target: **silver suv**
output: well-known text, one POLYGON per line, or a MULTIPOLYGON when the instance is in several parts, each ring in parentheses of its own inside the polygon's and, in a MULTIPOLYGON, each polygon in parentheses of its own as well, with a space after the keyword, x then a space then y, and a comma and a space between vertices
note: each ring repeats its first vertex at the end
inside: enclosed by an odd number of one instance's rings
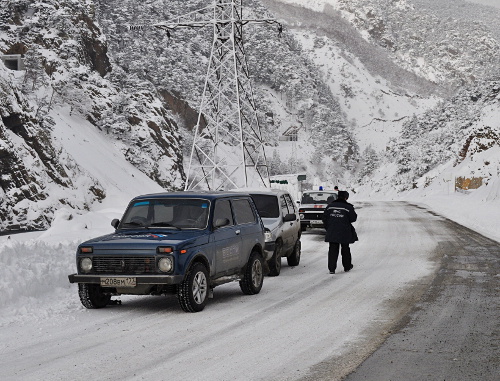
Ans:
POLYGON ((281 269, 281 261, 282 257, 286 257, 289 266, 296 266, 300 263, 301 247, 301 227, 297 208, 292 198, 288 192, 283 190, 270 188, 268 189, 261 188, 259 189, 238 189, 238 191, 247 193, 251 195, 264 224, 265 230, 265 245, 264 249, 267 253, 267 257, 272 256, 267 262, 269 267, 269 276, 279 276, 281 269))

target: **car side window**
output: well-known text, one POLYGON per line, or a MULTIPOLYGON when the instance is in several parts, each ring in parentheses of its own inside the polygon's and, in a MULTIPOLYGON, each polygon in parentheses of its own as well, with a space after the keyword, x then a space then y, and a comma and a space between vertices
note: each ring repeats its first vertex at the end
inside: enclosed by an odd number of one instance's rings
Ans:
POLYGON ((289 212, 290 214, 296 213, 295 205, 289 194, 285 194, 284 196, 288 206, 289 212))
POLYGON ((256 219, 253 209, 248 199, 237 199, 233 200, 233 204, 234 208, 236 223, 239 224, 255 223, 256 219))
POLYGON ((281 196, 280 197, 280 204, 282 213, 282 217, 284 217, 288 214, 290 213, 288 209, 287 203, 283 195, 281 196))
POLYGON ((228 226, 233 225, 234 223, 231 211, 231 207, 230 203, 228 199, 220 199, 216 201, 215 205, 213 221, 213 225, 215 226, 217 220, 227 218, 229 222, 228 226))

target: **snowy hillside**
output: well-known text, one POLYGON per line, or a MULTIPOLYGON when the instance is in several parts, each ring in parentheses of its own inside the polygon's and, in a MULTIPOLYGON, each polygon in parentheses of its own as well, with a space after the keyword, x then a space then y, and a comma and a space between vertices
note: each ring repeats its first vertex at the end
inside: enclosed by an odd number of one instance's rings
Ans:
MULTIPOLYGON (((299 126, 308 131, 317 131, 302 136, 315 152, 324 152, 329 161, 343 162, 342 167, 349 167, 349 162, 355 163, 358 158, 357 146, 353 140, 337 100, 322 80, 317 68, 303 52, 299 43, 286 29, 280 36, 275 26, 265 24, 249 25, 245 27, 245 45, 250 74, 254 82, 261 127, 269 148, 277 146, 281 135, 292 125, 299 126), (326 139, 322 137, 335 135, 338 139, 326 139)), ((164 21, 201 8, 199 1, 172 0, 166 8, 161 0, 149 2, 138 9, 136 1, 108 1, 100 5, 99 20, 107 36, 110 50, 115 59, 129 72, 154 84, 166 98, 174 98, 178 101, 171 108, 184 128, 184 135, 188 143, 193 125, 191 110, 197 110, 203 88, 206 70, 212 39, 211 28, 181 28, 171 31, 168 35, 162 30, 147 28, 131 33, 126 31, 128 25, 150 25, 155 22, 164 21), (185 104, 190 106, 187 115, 185 104)), ((245 1, 244 16, 257 19, 272 16, 258 1, 245 1)), ((313 172, 319 158, 307 154, 312 150, 305 150, 301 170, 309 169, 313 172)), ((285 167, 290 158, 285 155, 281 159, 285 167)), ((190 150, 187 144, 182 147, 185 154, 190 150)))
POLYGON ((472 82, 476 79, 489 75, 491 68, 499 63, 500 55, 500 45, 496 37, 497 27, 491 19, 484 22, 475 19, 461 9, 461 5, 466 3, 462 1, 454 2, 452 6, 446 1, 436 1, 438 5, 447 5, 448 17, 444 17, 443 9, 436 5, 430 10, 422 5, 429 2, 417 2, 410 0, 399 0, 391 2, 380 0, 277 0, 284 3, 289 3, 298 5, 328 14, 338 13, 356 27, 364 38, 386 49, 394 60, 405 69, 434 82, 450 84, 454 86, 472 82))
POLYGON ((0 62, 1 121, 0 128, 2 159, 0 170, 1 181, 0 230, 39 229, 49 227, 56 210, 64 206, 78 211, 89 210, 93 204, 109 196, 107 187, 109 174, 104 160, 99 162, 102 172, 87 172, 90 150, 76 158, 70 154, 66 135, 75 136, 69 129, 91 128, 94 132, 91 147, 101 146, 103 140, 114 147, 117 157, 121 158, 120 170, 126 174, 131 164, 160 185, 173 189, 181 187, 183 177, 182 156, 178 149, 180 138, 177 127, 149 84, 131 77, 125 78, 119 66, 110 63, 106 47, 106 40, 95 22, 94 5, 92 1, 70 2, 49 1, 33 4, 23 1, 11 1, 0 3, 0 50, 7 55, 23 55, 25 70, 17 71, 9 70, 0 62))
MULTIPOLYGON (((355 177, 365 186, 356 190, 384 191, 396 188, 399 192, 431 185, 444 164, 454 168, 468 155, 473 158, 476 153, 492 150, 499 146, 498 99, 497 86, 499 76, 497 26, 492 20, 500 20, 500 14, 494 10, 482 21, 478 17, 486 11, 481 7, 467 15, 465 4, 451 4, 444 2, 434 2, 429 7, 430 2, 399 1, 391 3, 391 9, 376 0, 339 1, 264 0, 271 9, 286 19, 290 28, 322 72, 324 80, 331 88, 349 121, 361 153, 361 159, 356 176, 344 178, 344 184, 356 189, 355 177), (433 45, 424 42, 442 40, 444 50, 449 52, 455 45, 461 47, 460 62, 435 50, 433 45), (410 34, 429 29, 431 24, 435 37, 412 38, 410 34), (459 76, 461 83, 470 83, 467 87, 450 88, 459 76), (446 8, 450 15, 445 22, 440 22, 436 15, 442 15, 446 8), (469 142, 485 141, 485 143, 473 143, 477 149, 468 152, 469 142), (402 16, 404 12, 413 16, 408 20, 402 16), (476 47, 481 47, 481 54, 475 54, 476 47), (404 27, 404 34, 396 32, 404 27), (421 58, 414 59, 417 51, 421 58), (386 57, 393 57, 390 63, 386 57), (392 75, 387 72, 390 66, 392 75)), ((485 171, 484 181, 495 178, 498 168, 496 157, 488 151, 487 167, 479 163, 461 176, 467 179, 485 171)))
MULTIPOLYGON (((500 75, 499 11, 462 1, 400 0, 391 3, 379 0, 245 0, 246 16, 275 17, 285 26, 281 36, 273 25, 248 26, 245 32, 247 55, 265 138, 271 174, 307 173, 309 182, 334 182, 368 197, 399 197, 447 190, 450 181, 483 181, 481 191, 490 200, 496 197, 494 189, 498 176, 499 116, 498 80, 500 75), (297 128, 297 141, 283 134, 297 128)), ((20 0, 0 3, 0 53, 24 55, 25 70, 8 70, 0 61, 0 186, 0 230, 46 229, 62 215, 84 215, 110 203, 121 208, 132 195, 162 189, 171 190, 183 187, 185 159, 189 151, 210 48, 211 30, 184 28, 170 34, 157 30, 128 31, 128 25, 163 21, 201 7, 199 0, 155 0, 142 4, 132 0, 67 2, 52 0, 34 4, 20 0)))

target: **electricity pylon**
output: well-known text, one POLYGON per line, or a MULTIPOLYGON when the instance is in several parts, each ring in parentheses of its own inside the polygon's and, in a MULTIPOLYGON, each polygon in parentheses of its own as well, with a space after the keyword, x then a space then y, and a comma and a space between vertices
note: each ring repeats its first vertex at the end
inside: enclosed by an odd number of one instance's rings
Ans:
MULTIPOLYGON (((150 26, 166 30, 169 37, 171 30, 184 27, 196 27, 213 26, 213 43, 203 92, 186 177, 185 190, 196 189, 218 190, 253 186, 270 187, 266 155, 259 122, 243 44, 243 26, 250 23, 276 23, 280 34, 283 28, 275 19, 243 19, 242 14, 243 9, 242 0, 215 0, 213 5, 164 22, 157 23, 150 26)), ((139 29, 145 26, 131 26, 131 29, 139 29)))

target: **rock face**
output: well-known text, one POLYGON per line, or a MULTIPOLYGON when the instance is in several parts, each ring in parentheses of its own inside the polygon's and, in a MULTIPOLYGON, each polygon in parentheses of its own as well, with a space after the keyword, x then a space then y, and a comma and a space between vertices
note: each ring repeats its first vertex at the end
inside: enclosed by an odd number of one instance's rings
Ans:
POLYGON ((49 226, 55 211, 63 206, 82 211, 106 197, 106 184, 85 171, 60 144, 52 129, 61 109, 72 116, 85 119, 94 125, 97 133, 107 140, 111 139, 125 159, 167 190, 181 189, 184 178, 182 160, 181 137, 171 114, 163 105, 161 95, 157 95, 154 86, 125 73, 109 54, 106 39, 96 21, 94 1, 69 2, 57 0, 48 0, 36 3, 20 1, 0 3, 0 54, 19 54, 23 56, 25 72, 13 72, 0 63, 0 232, 31 229, 43 229, 49 226))
POLYGON ((88 174, 81 170, 73 160, 65 155, 61 147, 55 147, 52 142, 50 132, 46 130, 34 116, 22 93, 5 79, 10 75, 0 66, 0 223, 1 231, 40 229, 46 228, 52 219, 54 210, 64 205, 68 205, 80 209, 87 209, 91 203, 103 199, 106 193, 101 185, 88 174), (64 196, 58 199, 49 199, 49 194, 62 190, 73 190, 69 192, 61 192, 64 196), (76 192, 75 180, 78 181, 79 192, 76 192), (64 164, 59 160, 64 156, 64 164))

